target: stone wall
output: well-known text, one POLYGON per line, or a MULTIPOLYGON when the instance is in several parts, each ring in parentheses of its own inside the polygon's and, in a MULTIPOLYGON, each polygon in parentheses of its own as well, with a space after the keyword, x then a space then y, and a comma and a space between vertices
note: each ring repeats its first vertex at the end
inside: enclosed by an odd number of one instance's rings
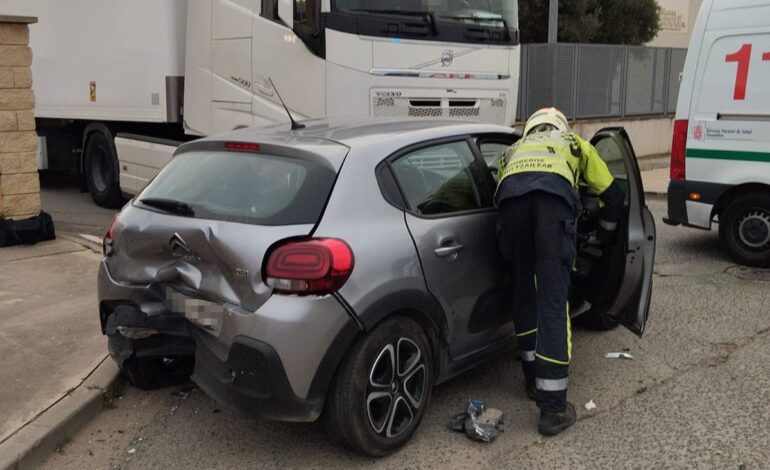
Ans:
POLYGON ((41 210, 40 187, 36 161, 38 140, 35 132, 34 107, 31 66, 32 52, 29 46, 29 24, 36 22, 34 18, 0 16, 0 217, 15 220, 27 219, 39 215, 41 210))

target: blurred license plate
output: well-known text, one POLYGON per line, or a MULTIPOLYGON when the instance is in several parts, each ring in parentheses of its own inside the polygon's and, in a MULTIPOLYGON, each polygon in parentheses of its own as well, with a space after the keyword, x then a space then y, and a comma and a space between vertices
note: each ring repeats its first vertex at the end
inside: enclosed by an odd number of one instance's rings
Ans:
POLYGON ((217 335, 220 333, 225 312, 225 307, 217 303, 189 297, 175 290, 168 288, 166 297, 167 301, 170 305, 170 310, 174 313, 181 314, 190 321, 203 328, 217 335))

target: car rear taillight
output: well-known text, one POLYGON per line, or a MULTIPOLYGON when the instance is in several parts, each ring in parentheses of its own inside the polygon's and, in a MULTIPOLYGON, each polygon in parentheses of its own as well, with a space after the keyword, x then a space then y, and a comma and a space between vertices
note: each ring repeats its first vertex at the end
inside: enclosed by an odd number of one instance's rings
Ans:
POLYGON ((326 295, 336 292, 346 283, 352 272, 354 265, 354 258, 352 250, 344 241, 336 239, 318 239, 289 241, 279 245, 270 253, 265 269, 266 283, 278 293, 301 295, 326 295))
POLYGON ((670 171, 670 180, 685 180, 685 159, 688 130, 688 120, 676 120, 674 126, 671 152, 670 171))
POLYGON ((113 218, 106 231, 102 241, 103 255, 106 256, 110 256, 113 251, 114 229, 115 225, 118 220, 120 214, 116 213, 113 218))

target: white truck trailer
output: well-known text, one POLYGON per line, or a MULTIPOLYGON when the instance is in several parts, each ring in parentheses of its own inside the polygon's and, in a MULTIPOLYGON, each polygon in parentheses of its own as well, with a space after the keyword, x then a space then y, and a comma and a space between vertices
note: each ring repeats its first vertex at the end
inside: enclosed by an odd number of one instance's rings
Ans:
POLYGON ((515 117, 519 76, 517 0, 131 0, 1 0, 1 13, 37 16, 40 22, 32 28, 31 39, 37 126, 41 141, 40 168, 82 175, 96 204, 118 206, 124 196, 136 194, 167 162, 177 143, 231 129, 289 121, 270 82, 271 78, 296 119, 357 115, 438 118, 456 118, 511 125, 515 117))

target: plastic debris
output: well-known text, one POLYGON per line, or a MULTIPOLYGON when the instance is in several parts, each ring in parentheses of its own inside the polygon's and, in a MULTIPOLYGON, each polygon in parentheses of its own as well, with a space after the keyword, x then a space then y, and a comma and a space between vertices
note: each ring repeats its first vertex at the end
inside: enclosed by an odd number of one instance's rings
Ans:
POLYGON ((451 425, 452 429, 458 432, 464 432, 471 440, 482 442, 492 442, 498 437, 499 433, 504 431, 504 415, 501 410, 493 408, 487 408, 484 402, 479 400, 470 400, 467 410, 454 415, 451 420, 451 425))
POLYGON ((606 353, 605 357, 607 358, 614 359, 622 359, 633 360, 634 358, 630 353, 624 352, 609 352, 611 353, 606 353))
POLYGON ((128 450, 128 454, 134 454, 136 452, 136 448, 132 448, 128 450))
POLYGON ((584 407, 586 410, 591 411, 597 409, 597 407, 593 400, 591 400, 585 404, 584 407))

